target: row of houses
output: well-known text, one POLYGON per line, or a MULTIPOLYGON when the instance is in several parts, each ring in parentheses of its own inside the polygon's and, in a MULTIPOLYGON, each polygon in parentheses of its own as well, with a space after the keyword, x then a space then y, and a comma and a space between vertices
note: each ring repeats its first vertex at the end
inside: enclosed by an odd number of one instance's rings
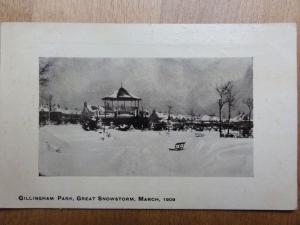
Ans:
MULTIPOLYGON (((151 120, 158 120, 167 121, 169 120, 179 122, 191 121, 194 123, 209 123, 218 122, 220 121, 219 117, 214 114, 210 115, 205 114, 200 116, 195 116, 179 114, 172 114, 156 112, 154 109, 152 113, 150 116, 151 120)), ((230 122, 234 122, 249 121, 249 116, 245 113, 239 113, 239 114, 232 118, 230 118, 230 122)), ((222 117, 222 122, 228 122, 228 118, 222 117)))
MULTIPOLYGON (((183 123, 190 126, 196 124, 203 126, 210 126, 217 125, 220 120, 216 115, 209 115, 195 116, 179 114, 158 112, 154 110, 150 113, 146 110, 141 109, 141 105, 142 99, 132 94, 122 86, 111 94, 102 98, 104 105, 102 106, 96 106, 90 105, 85 101, 81 109, 73 109, 63 108, 58 105, 52 105, 50 111, 48 106, 40 106, 40 124, 42 125, 50 121, 57 124, 66 123, 78 123, 84 121, 88 121, 92 119, 95 121, 101 120, 105 124, 111 124, 120 125, 124 124, 133 125, 136 127, 154 127, 152 126, 164 127, 171 124, 175 126, 182 126, 183 123)), ((241 113, 240 114, 230 119, 230 123, 237 123, 245 121, 248 121, 247 114, 241 113)), ((227 121, 224 117, 222 121, 227 121)))
MULTIPOLYGON (((163 113, 157 112, 153 110, 149 117, 149 126, 155 128, 160 129, 160 127, 165 127, 165 128, 169 126, 175 130, 179 129, 192 128, 203 130, 205 127, 217 129, 220 125, 220 120, 218 116, 205 114, 201 116, 180 115, 163 113)), ((253 122, 249 118, 247 114, 243 113, 240 113, 234 117, 230 119, 229 124, 227 119, 222 117, 221 123, 223 128, 227 128, 229 127, 237 130, 243 127, 252 127, 253 122)))
MULTIPOLYGON (((93 118, 105 119, 105 117, 110 118, 114 118, 114 115, 105 115, 103 107, 97 106, 89 105, 85 102, 82 111, 76 108, 74 109, 62 108, 55 106, 52 107, 51 114, 49 111, 49 107, 45 106, 41 106, 39 112, 40 110, 40 118, 41 122, 53 121, 59 124, 62 123, 79 123, 83 119, 93 118)), ((179 114, 171 114, 159 112, 153 110, 151 114, 147 111, 144 112, 143 116, 150 119, 149 120, 150 123, 166 122, 172 121, 173 122, 190 122, 194 123, 205 124, 218 123, 220 118, 214 115, 209 115, 205 114, 201 116, 194 116, 179 114)), ((240 113, 240 114, 230 119, 230 122, 234 123, 248 120, 248 116, 244 113, 240 113)), ((226 118, 222 118, 223 123, 228 121, 226 118)), ((125 117, 134 117, 134 115, 125 115, 125 117)))
POLYGON ((65 108, 61 108, 60 105, 52 105, 51 108, 47 106, 43 105, 39 107, 39 121, 40 125, 45 125, 46 123, 63 124, 67 123, 71 123, 75 124, 80 122, 81 117, 81 113, 83 112, 77 108, 71 109, 65 108))

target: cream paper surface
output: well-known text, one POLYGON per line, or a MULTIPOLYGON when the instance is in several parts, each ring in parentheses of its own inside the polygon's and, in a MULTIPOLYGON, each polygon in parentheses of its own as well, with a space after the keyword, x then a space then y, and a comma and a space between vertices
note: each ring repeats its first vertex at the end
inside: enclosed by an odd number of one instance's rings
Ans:
POLYGON ((0 134, 0 207, 7 208, 147 208, 170 209, 260 209, 291 210, 297 208, 297 81, 296 50, 296 24, 188 25, 155 25, 79 24, 21 23, 1 23, 0 125, 0 134), (90 177, 78 176, 38 177, 39 131, 39 57, 62 57, 121 58, 144 57, 148 58, 253 57, 254 139, 254 177, 172 177, 96 176, 90 177), (138 201, 139 196, 157 198, 161 201, 138 201), (55 200, 29 200, 34 197, 53 198, 55 200), (58 196, 69 197, 74 200, 57 200, 58 196), (163 198, 175 198, 175 201, 164 201, 163 198), (125 198, 133 198, 137 201, 126 201, 125 198), (108 196, 119 200, 105 200, 108 196))

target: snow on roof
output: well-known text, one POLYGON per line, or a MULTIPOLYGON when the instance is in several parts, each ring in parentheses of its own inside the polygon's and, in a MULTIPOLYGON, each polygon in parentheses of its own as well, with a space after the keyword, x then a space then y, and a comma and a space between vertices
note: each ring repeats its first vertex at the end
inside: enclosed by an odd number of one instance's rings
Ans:
POLYGON ((60 112, 64 114, 80 114, 81 112, 81 111, 74 109, 66 109, 60 108, 56 108, 52 111, 59 112, 60 112))
POLYGON ((206 115, 204 115, 199 119, 202 121, 219 121, 219 117, 212 115, 211 116, 204 114, 206 115))
POLYGON ((157 116, 161 119, 168 119, 168 114, 166 113, 156 112, 157 116))
POLYGON ((219 117, 215 116, 211 116, 210 119, 212 121, 219 121, 219 117))
POLYGON ((99 109, 98 108, 97 106, 87 105, 87 109, 91 112, 95 112, 99 109))
POLYGON ((104 112, 105 111, 104 107, 100 106, 97 106, 86 104, 84 109, 83 110, 86 108, 89 112, 93 112, 94 113, 99 111, 100 112, 104 112))
POLYGON ((98 106, 98 108, 100 112, 104 112, 105 111, 104 107, 100 106, 98 106))
POLYGON ((40 106, 39 109, 39 111, 44 112, 49 112, 49 108, 46 106, 40 106))
MULTIPOLYGON (((52 105, 52 111, 50 112, 60 112, 64 114, 80 114, 81 112, 81 111, 75 108, 76 109, 64 109, 58 106, 54 105, 53 107, 52 105)), ((39 109, 39 111, 44 112, 49 112, 49 110, 47 106, 40 106, 39 109)))
POLYGON ((112 95, 102 98, 104 100, 140 100, 142 99, 130 93, 124 88, 121 86, 119 89, 114 91, 112 95))
POLYGON ((248 116, 244 113, 240 113, 240 114, 230 119, 231 122, 235 122, 244 121, 247 117, 248 116))
POLYGON ((236 116, 232 118, 229 120, 232 122, 237 122, 241 121, 241 118, 238 116, 236 116))
POLYGON ((63 113, 64 114, 72 114, 72 110, 66 109, 59 109, 61 110, 57 110, 63 113))
POLYGON ((172 113, 171 117, 178 119, 185 119, 189 116, 181 114, 173 115, 172 113))
POLYGON ((210 121, 210 116, 208 115, 204 115, 199 119, 202 121, 210 121))

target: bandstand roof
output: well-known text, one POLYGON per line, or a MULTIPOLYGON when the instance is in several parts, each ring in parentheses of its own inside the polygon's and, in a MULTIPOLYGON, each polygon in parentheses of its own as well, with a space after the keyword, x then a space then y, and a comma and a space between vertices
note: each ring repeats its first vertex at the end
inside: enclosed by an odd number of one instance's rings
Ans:
POLYGON ((132 94, 125 89, 126 88, 120 87, 118 90, 114 91, 114 93, 112 95, 105 97, 102 98, 102 100, 112 100, 129 101, 140 100, 142 99, 132 94))

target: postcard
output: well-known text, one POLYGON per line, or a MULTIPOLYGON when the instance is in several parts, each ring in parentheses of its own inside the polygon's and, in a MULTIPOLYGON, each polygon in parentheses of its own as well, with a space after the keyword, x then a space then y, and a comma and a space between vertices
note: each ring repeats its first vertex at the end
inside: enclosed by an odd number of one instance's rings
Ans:
POLYGON ((221 209, 292 210, 297 208, 297 82, 296 25, 291 23, 265 24, 176 24, 92 24, 36 23, 1 23, 0 102, 0 152, 0 208, 80 208, 221 209))

